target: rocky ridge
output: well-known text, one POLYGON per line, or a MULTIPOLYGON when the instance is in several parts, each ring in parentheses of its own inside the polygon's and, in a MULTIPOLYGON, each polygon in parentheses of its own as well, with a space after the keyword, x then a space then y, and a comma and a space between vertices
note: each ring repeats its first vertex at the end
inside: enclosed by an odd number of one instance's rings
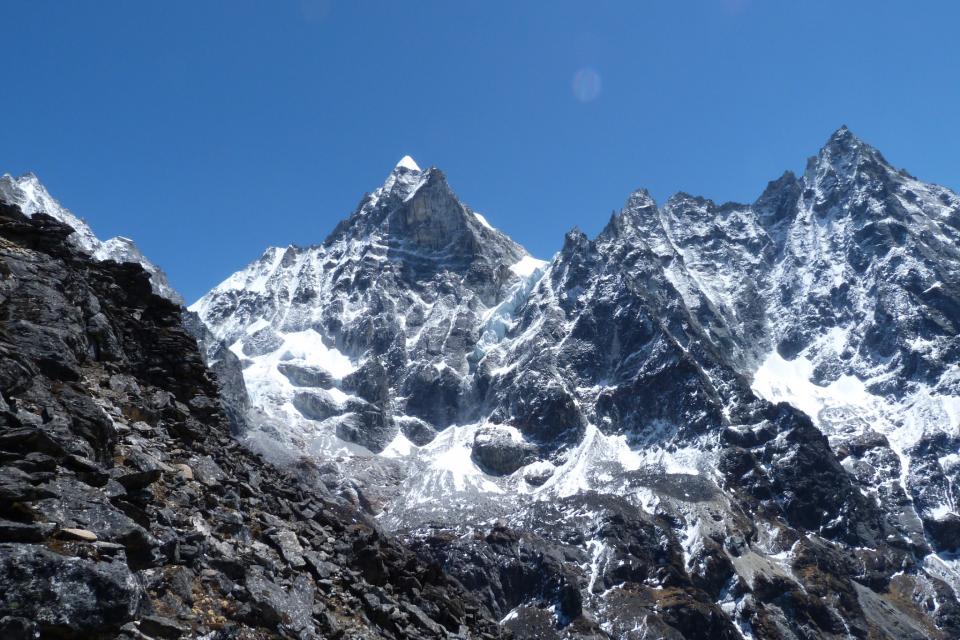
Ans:
POLYGON ((131 239, 120 236, 101 241, 83 219, 78 217, 59 203, 32 172, 15 178, 9 174, 0 175, 0 200, 19 207, 25 215, 32 216, 37 213, 43 213, 65 224, 73 230, 67 239, 70 244, 98 260, 112 260, 116 262, 128 262, 140 264, 149 274, 151 286, 157 294, 167 298, 179 305, 183 305, 184 301, 178 292, 169 284, 166 274, 145 256, 131 239))

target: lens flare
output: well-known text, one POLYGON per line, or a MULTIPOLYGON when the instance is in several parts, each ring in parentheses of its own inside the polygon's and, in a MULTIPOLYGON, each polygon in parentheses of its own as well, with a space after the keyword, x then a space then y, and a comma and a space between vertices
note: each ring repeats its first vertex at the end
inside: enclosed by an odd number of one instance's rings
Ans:
POLYGON ((572 85, 573 94, 578 101, 585 103, 593 101, 599 96, 602 86, 600 75, 593 69, 589 67, 584 67, 576 72, 573 78, 572 85))

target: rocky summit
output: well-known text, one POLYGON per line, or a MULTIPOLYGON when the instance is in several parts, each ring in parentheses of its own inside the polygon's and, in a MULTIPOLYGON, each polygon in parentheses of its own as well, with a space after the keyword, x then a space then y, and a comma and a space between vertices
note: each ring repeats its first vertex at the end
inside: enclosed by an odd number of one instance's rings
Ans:
POLYGON ((0 365, 2 481, 0 624, 13 637, 384 637, 914 639, 960 636, 960 196, 899 169, 845 127, 835 132, 799 175, 788 172, 768 184, 753 204, 723 203, 680 193, 659 204, 643 189, 633 193, 594 239, 572 229, 550 260, 537 259, 457 197, 443 173, 405 157, 324 241, 273 248, 183 310, 137 251, 97 255, 95 244, 32 179, 0 183, 0 301, 0 365))

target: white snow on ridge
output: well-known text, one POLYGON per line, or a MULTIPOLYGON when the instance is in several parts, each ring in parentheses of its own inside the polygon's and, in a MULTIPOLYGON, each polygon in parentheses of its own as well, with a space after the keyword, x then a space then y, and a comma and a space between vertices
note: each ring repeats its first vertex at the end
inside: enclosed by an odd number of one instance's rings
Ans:
MULTIPOLYGON (((307 366, 318 367, 331 374, 334 379, 341 379, 355 371, 356 367, 349 358, 335 348, 326 347, 319 333, 311 329, 302 331, 285 333, 277 332, 283 340, 282 346, 262 356, 249 357, 244 355, 242 351, 243 339, 235 343, 230 347, 239 357, 254 362, 248 369, 271 366, 275 371, 277 363, 288 361, 307 366)), ((244 374, 248 384, 257 380, 261 376, 244 374)), ((269 373, 264 377, 273 378, 279 376, 284 380, 282 375, 269 373)), ((257 322, 254 326, 261 326, 266 323, 257 322)))
POLYGON ((509 267, 512 272, 521 277, 527 278, 533 275, 537 270, 543 268, 547 263, 547 261, 537 259, 531 256, 524 256, 523 258, 509 267))
POLYGON ((397 168, 404 168, 413 171, 421 171, 421 169, 411 156, 405 154, 396 165, 397 168))
MULTIPOLYGON (((242 290, 259 293, 266 291, 266 284, 270 276, 274 274, 284 256, 284 249, 277 247, 269 247, 257 262, 246 269, 235 272, 215 287, 212 291, 242 290)), ((189 307, 190 311, 200 312, 202 298, 189 307)))
POLYGON ((753 391, 772 402, 787 402, 817 421, 821 411, 826 408, 848 406, 868 407, 874 398, 866 390, 863 382, 853 376, 842 376, 826 387, 816 385, 811 380, 815 366, 807 358, 800 356, 789 362, 773 350, 754 375, 753 391))
POLYGON ((73 228, 75 232, 70 238, 76 245, 88 253, 93 254, 100 248, 102 243, 84 221, 65 208, 54 198, 48 192, 35 174, 27 173, 17 179, 6 173, 0 179, 0 195, 5 200, 18 206, 26 216, 32 217, 38 213, 45 213, 73 228))
POLYGON ((485 227, 491 230, 496 230, 487 220, 482 214, 475 212, 474 211, 474 215, 479 222, 485 227))
MULTIPOLYGON (((323 401, 341 409, 347 401, 355 398, 340 389, 336 383, 328 389, 295 387, 277 367, 283 363, 324 370, 336 381, 356 370, 356 365, 339 350, 325 346, 319 332, 309 330, 276 333, 283 341, 280 347, 262 355, 248 356, 243 353, 244 340, 254 332, 248 333, 231 345, 230 349, 246 363, 243 374, 251 404, 267 412, 284 443, 275 442, 272 436, 264 436, 263 432, 253 431, 249 434, 250 444, 260 452, 273 458, 287 451, 302 450, 314 455, 370 455, 369 451, 336 437, 337 422, 342 416, 320 421, 305 418, 291 401, 297 391, 309 392, 323 401), (292 447, 295 442, 303 443, 292 447)), ((258 319, 251 327, 262 328, 270 324, 258 319)))
POLYGON ((414 503, 428 503, 453 493, 501 494, 503 490, 492 477, 483 472, 472 460, 472 447, 475 435, 481 424, 451 426, 443 431, 430 443, 416 450, 416 455, 426 463, 421 472, 412 477, 406 492, 408 500, 414 503))

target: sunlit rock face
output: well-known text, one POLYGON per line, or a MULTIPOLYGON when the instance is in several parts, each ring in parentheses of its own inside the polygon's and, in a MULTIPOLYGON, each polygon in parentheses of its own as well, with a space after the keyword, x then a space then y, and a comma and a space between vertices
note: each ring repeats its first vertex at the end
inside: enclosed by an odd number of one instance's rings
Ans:
POLYGON ((960 633, 957 484, 960 467, 960 248, 960 197, 891 167, 881 154, 842 127, 797 176, 789 172, 771 182, 753 204, 719 203, 681 193, 658 205, 644 190, 634 192, 595 239, 571 230, 552 260, 540 262, 458 200, 438 169, 422 170, 408 157, 320 245, 269 250, 191 306, 207 329, 206 345, 235 355, 250 399, 243 440, 276 460, 321 459, 343 493, 475 591, 518 637, 951 637, 960 633))

